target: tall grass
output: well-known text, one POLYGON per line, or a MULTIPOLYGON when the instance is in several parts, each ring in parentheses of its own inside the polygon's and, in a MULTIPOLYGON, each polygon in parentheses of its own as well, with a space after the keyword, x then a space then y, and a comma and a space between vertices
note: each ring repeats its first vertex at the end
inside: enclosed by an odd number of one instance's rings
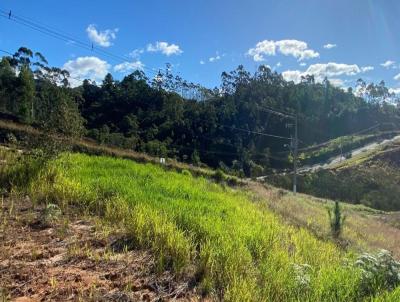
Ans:
POLYGON ((138 246, 152 249, 157 256, 160 269, 171 269, 179 274, 195 270, 194 276, 205 293, 227 301, 359 301, 365 297, 361 289, 361 273, 359 269, 346 263, 351 263, 353 256, 345 253, 331 243, 319 241, 306 230, 295 228, 283 223, 277 216, 253 203, 247 193, 213 183, 203 178, 195 178, 185 173, 167 172, 160 167, 150 164, 139 164, 126 160, 77 154, 64 154, 44 168, 36 179, 30 183, 30 194, 35 201, 57 202, 62 206, 73 204, 100 215, 109 222, 122 224, 138 246))

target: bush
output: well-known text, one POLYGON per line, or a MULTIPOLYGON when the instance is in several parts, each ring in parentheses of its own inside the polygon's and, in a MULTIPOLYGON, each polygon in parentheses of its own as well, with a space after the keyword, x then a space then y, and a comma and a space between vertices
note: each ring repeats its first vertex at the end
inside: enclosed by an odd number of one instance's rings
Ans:
POLYGON ((329 221, 330 219, 330 225, 332 236, 336 239, 340 237, 342 231, 345 218, 342 213, 341 208, 338 201, 335 201, 335 204, 333 210, 332 209, 328 209, 329 221))
POLYGON ((189 176, 191 177, 192 175, 190 171, 186 169, 184 169, 181 171, 182 175, 189 176))
POLYGON ((226 177, 225 176, 225 175, 221 169, 217 169, 214 173, 213 178, 216 182, 220 183, 224 181, 226 177))
POLYGON ((355 264, 355 265, 361 269, 362 273, 362 282, 361 284, 362 290, 367 295, 371 293, 373 289, 393 289, 400 284, 400 263, 395 260, 390 252, 385 250, 380 250, 377 254, 373 254, 365 253, 359 256, 355 264))

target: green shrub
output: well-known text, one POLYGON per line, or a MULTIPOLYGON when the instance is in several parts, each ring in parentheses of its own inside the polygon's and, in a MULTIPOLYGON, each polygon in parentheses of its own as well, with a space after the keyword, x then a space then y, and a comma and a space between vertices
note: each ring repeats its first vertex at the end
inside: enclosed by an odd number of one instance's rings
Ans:
POLYGON ((361 269, 362 273, 362 280, 361 285, 362 291, 366 294, 370 294, 373 292, 372 289, 380 289, 378 290, 387 289, 393 289, 400 284, 400 262, 395 260, 390 252, 385 250, 382 250, 375 254, 365 253, 359 256, 355 264, 355 265, 361 269))
POLYGON ((188 170, 186 169, 184 169, 181 171, 182 175, 188 176, 192 176, 191 172, 188 170))
POLYGON ((345 222, 345 217, 342 213, 342 211, 340 205, 338 201, 335 201, 334 207, 332 211, 332 209, 328 209, 328 213, 330 222, 330 227, 332 235, 335 239, 339 238, 341 234, 343 228, 344 220, 345 222))
POLYGON ((221 169, 218 169, 214 172, 213 177, 213 178, 216 182, 221 183, 224 181, 225 181, 226 177, 224 173, 221 169))

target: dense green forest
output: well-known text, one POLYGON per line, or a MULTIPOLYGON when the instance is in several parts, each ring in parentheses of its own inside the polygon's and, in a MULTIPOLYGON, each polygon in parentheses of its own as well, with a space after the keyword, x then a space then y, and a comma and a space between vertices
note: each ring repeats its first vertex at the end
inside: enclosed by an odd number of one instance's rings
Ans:
POLYGON ((252 176, 264 173, 270 168, 285 168, 290 164, 290 140, 293 130, 288 119, 271 113, 271 109, 298 115, 300 142, 304 147, 365 129, 380 123, 391 130, 400 126, 400 109, 384 82, 369 85, 360 79, 357 83, 357 94, 350 88, 346 91, 332 85, 327 79, 322 83, 317 83, 313 76, 305 76, 299 84, 285 81, 282 76, 261 65, 253 75, 240 66, 234 71, 222 73, 220 88, 208 89, 188 82, 170 72, 168 66, 165 72, 161 71, 153 78, 149 78, 141 71, 136 71, 120 80, 115 80, 109 73, 100 84, 85 80, 79 87, 70 87, 68 72, 48 65, 45 56, 22 46, 14 55, 3 57, 0 63, 0 111, 7 116, 12 116, 22 122, 53 132, 75 137, 88 136, 103 144, 108 144, 165 157, 172 157, 198 165, 202 163, 242 175, 252 176))

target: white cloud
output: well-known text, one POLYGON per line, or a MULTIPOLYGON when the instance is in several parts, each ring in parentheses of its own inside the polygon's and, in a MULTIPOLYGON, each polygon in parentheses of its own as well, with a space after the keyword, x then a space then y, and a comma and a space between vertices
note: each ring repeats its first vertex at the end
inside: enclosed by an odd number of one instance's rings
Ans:
POLYGON ((136 49, 132 51, 129 54, 129 56, 135 59, 139 58, 141 55, 142 54, 144 53, 144 49, 136 49))
POLYGON ((301 71, 297 70, 289 70, 282 72, 282 74, 283 78, 287 81, 293 81, 295 83, 299 83, 301 80, 301 76, 304 74, 301 71))
POLYGON ((298 65, 302 66, 306 66, 308 64, 304 62, 303 62, 298 65))
POLYGON ((257 62, 263 61, 265 60, 264 55, 270 56, 274 56, 276 53, 276 46, 275 41, 263 40, 265 41, 258 42, 255 47, 248 50, 247 54, 253 57, 253 60, 257 62))
POLYGON ((258 42, 255 47, 248 50, 247 55, 252 56, 254 61, 259 62, 265 60, 265 56, 274 56, 278 52, 284 55, 288 56, 292 56, 296 58, 300 61, 313 58, 319 57, 319 53, 309 48, 306 42, 297 40, 282 40, 278 41, 268 40, 263 40, 265 41, 258 42))
POLYGON ((392 93, 397 95, 400 94, 400 88, 389 88, 389 93, 392 93))
POLYGON ((336 44, 332 44, 328 43, 328 44, 323 45, 323 48, 327 49, 331 49, 337 47, 337 45, 336 44))
POLYGON ((396 68, 395 63, 395 61, 389 60, 386 61, 386 62, 379 64, 383 67, 387 69, 391 68, 395 69, 396 68))
POLYGON ((329 82, 334 86, 339 87, 343 87, 344 85, 344 81, 342 79, 336 78, 333 78, 329 79, 329 82))
POLYGON ((400 80, 400 73, 396 75, 394 77, 395 80, 400 80))
POLYGON ((103 47, 109 47, 112 45, 112 41, 116 39, 116 34, 118 31, 118 29, 109 29, 102 31, 98 31, 95 26, 94 24, 90 24, 87 28, 86 31, 90 40, 95 43, 103 47))
POLYGON ((361 67, 361 70, 363 73, 368 72, 374 70, 374 67, 372 66, 364 66, 366 67, 361 67))
POLYGON ((127 73, 131 72, 135 70, 143 70, 143 69, 145 65, 139 60, 132 62, 124 62, 115 66, 114 67, 114 71, 122 73, 127 73))
POLYGON ((202 60, 200 60, 200 64, 203 65, 206 63, 202 60))
MULTIPOLYGON (((305 71, 293 70, 288 70, 282 73, 285 80, 289 81, 293 81, 296 83, 300 82, 302 76, 313 75, 317 82, 322 82, 326 76, 332 83, 340 84, 339 83, 343 84, 343 81, 337 77, 345 75, 346 76, 353 76, 363 72, 363 69, 359 67, 355 64, 351 64, 353 65, 338 63, 330 62, 322 65, 321 63, 310 65, 305 71)), ((367 70, 370 66, 367 66, 367 70)), ((399 76, 400 79, 400 73, 399 76)))
POLYGON ((213 62, 217 61, 221 59, 221 56, 219 55, 214 56, 216 57, 211 57, 209 58, 209 62, 213 62))
POLYGON ((322 64, 321 63, 310 65, 308 68, 305 73, 313 75, 318 78, 331 77, 333 77, 343 75, 349 75, 347 76, 355 75, 361 72, 361 69, 355 64, 351 64, 353 65, 339 63, 329 62, 330 63, 322 64))
POLYGON ((71 78, 90 79, 96 81, 101 81, 109 71, 110 66, 107 62, 102 60, 97 57, 91 56, 92 57, 86 56, 88 57, 78 57, 77 59, 68 61, 63 65, 63 69, 67 70, 70 74, 71 77, 70 82, 73 87, 80 85, 81 81, 77 79, 73 79, 71 78))
POLYGON ((165 55, 168 56, 175 55, 179 55, 183 52, 178 45, 174 44, 170 44, 166 42, 157 42, 153 45, 154 44, 148 44, 147 47, 147 51, 150 52, 160 52, 165 55))

